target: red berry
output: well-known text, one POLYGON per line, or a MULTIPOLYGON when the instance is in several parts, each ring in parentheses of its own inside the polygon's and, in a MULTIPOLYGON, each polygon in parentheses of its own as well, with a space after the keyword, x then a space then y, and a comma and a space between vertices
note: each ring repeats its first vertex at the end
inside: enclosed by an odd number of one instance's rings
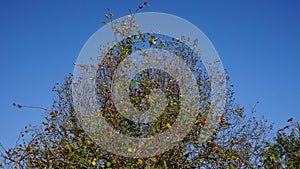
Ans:
POLYGON ((16 103, 14 103, 11 105, 16 106, 16 103))
POLYGON ((205 125, 207 123, 206 118, 207 117, 204 117, 202 123, 202 125, 205 125))
POLYGON ((225 120, 224 121, 224 117, 223 119, 222 117, 220 122, 223 124, 225 120))
POLYGON ((126 26, 126 24, 123 20, 121 24, 122 27, 126 26))
POLYGON ((45 131, 48 131, 50 134, 50 129, 47 127, 46 126, 45 131))
POLYGON ((144 7, 141 5, 139 5, 139 9, 142 9, 144 7))
POLYGON ((56 110, 53 112, 58 113, 58 110, 56 110))
POLYGON ((76 122, 76 119, 74 118, 70 120, 74 123, 76 122))

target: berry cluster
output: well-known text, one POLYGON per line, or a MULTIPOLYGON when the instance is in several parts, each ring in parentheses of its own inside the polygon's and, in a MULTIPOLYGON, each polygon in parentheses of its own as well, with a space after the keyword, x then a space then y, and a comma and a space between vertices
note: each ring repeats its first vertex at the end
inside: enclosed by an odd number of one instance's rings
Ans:
POLYGON ((149 7, 150 5, 146 0, 145 2, 139 5, 138 8, 141 9, 145 6, 149 7))

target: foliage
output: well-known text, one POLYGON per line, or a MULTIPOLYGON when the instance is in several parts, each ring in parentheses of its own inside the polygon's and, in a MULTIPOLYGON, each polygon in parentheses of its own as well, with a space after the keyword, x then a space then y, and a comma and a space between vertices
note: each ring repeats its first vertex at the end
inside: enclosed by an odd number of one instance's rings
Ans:
MULTIPOLYGON (((115 37, 119 36, 122 40, 116 42, 112 48, 101 47, 104 57, 96 69, 97 73, 97 90, 96 88, 99 104, 99 115, 103 116, 115 130, 132 137, 144 136, 149 137, 171 128, 178 114, 180 107, 180 90, 176 81, 173 77, 166 73, 157 69, 147 69, 135 76, 131 82, 129 93, 131 102, 138 110, 147 110, 152 105, 149 97, 154 90, 159 89, 165 93, 168 103, 164 112, 158 119, 150 123, 137 124, 127 119, 117 112, 111 98, 111 89, 109 85, 113 77, 113 73, 119 64, 134 51, 138 51, 144 48, 155 48, 171 51, 182 59, 194 73, 200 93, 199 109, 196 113, 197 118, 192 129, 185 138, 168 151, 149 158, 129 158, 116 155, 102 149, 90 136, 84 129, 75 111, 72 94, 72 74, 66 77, 64 84, 55 86, 53 90, 58 96, 54 103, 51 111, 46 111, 45 121, 40 126, 32 127, 26 127, 21 133, 16 147, 5 150, 0 154, 2 159, 2 166, 14 168, 124 168, 242 168, 258 168, 263 164, 268 168, 271 164, 265 160, 261 160, 262 154, 272 152, 276 157, 287 160, 286 165, 300 165, 289 162, 299 158, 299 154, 285 154, 287 150, 276 152, 275 147, 269 147, 269 151, 265 152, 265 147, 269 139, 269 133, 272 127, 267 125, 266 120, 258 120, 252 115, 248 118, 244 115, 245 110, 235 103, 232 85, 227 84, 227 90, 225 112, 221 118, 212 136, 208 141, 203 143, 198 139, 201 135, 203 127, 207 124, 207 118, 211 112, 210 106, 211 102, 210 80, 203 64, 198 58, 198 52, 184 45, 185 40, 189 41, 190 37, 183 37, 179 40, 151 32, 145 33, 140 32, 134 20, 134 14, 145 6, 150 6, 146 1, 132 14, 129 20, 104 23, 113 29, 115 37), (127 36, 133 29, 140 34, 132 36, 127 36)), ((288 144, 299 138, 293 131, 290 136, 278 134, 277 144, 292 146, 288 149, 295 153, 300 144, 288 144)), ((113 14, 109 12, 105 16, 109 21, 113 21, 113 14)), ((87 120, 93 120, 93 116, 86 116, 87 120)), ((75 65, 84 68, 89 65, 75 65)), ((265 159, 273 161, 273 156, 265 159)), ((22 104, 17 106, 22 109, 22 104)), ((193 43, 197 43, 196 38, 193 43)))
POLYGON ((264 153, 264 155, 261 159, 261 160, 266 168, 296 168, 294 169, 300 168, 300 127, 299 122, 294 122, 278 130, 276 137, 275 137, 273 142, 269 142, 264 153), (287 128, 291 128, 290 132, 284 132, 287 128))
MULTIPOLYGON (((70 85, 72 77, 71 75, 66 78, 66 82, 60 87, 56 86, 54 90, 58 95, 58 101, 54 103, 53 110, 45 118, 45 122, 43 122, 41 127, 26 127, 21 134, 23 139, 25 133, 31 133, 30 138, 21 140, 19 145, 12 149, 6 150, 5 154, 2 154, 4 161, 3 165, 10 165, 14 168, 127 168, 200 168, 200 166, 207 168, 233 168, 240 167, 255 168, 258 162, 259 154, 262 149, 267 127, 262 125, 266 123, 256 121, 254 117, 246 119, 243 113, 243 109, 237 106, 231 105, 233 100, 228 101, 228 107, 223 119, 218 127, 217 133, 207 142, 202 144, 197 139, 199 131, 201 131, 201 126, 205 125, 204 118, 200 118, 192 131, 185 139, 172 149, 162 154, 146 159, 132 159, 118 156, 103 150, 93 142, 78 124, 72 105, 72 98, 70 85)), ((228 99, 232 99, 231 95, 228 99)))

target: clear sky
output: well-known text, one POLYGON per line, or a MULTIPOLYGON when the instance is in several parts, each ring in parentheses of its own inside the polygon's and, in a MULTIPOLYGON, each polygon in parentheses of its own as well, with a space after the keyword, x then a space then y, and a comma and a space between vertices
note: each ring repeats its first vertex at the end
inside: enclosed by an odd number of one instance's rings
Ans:
MULTIPOLYGON (((261 101, 256 108, 256 116, 264 116, 271 122, 275 122, 275 130, 285 125, 288 118, 293 117, 296 121, 300 121, 300 38, 300 2, 296 0, 288 0, 284 1, 276 0, 269 1, 253 0, 244 1, 236 0, 219 1, 185 0, 148 0, 152 7, 142 10, 146 12, 151 11, 169 13, 184 18, 199 27, 211 40, 219 54, 224 66, 227 70, 234 86, 236 100, 249 112, 257 101, 261 101)), ((18 109, 12 106, 13 102, 29 105, 46 107, 50 108, 55 95, 50 91, 56 82, 63 82, 64 77, 73 71, 73 64, 86 40, 97 30, 102 26, 103 16, 107 7, 111 8, 117 18, 128 14, 128 9, 135 9, 141 1, 125 0, 104 1, 100 0, 91 0, 87 1, 79 0, 50 0, 46 1, 32 0, 28 1, 6 0, 0 0, 0 55, 1 59, 0 74, 1 79, 0 96, 0 142, 6 147, 14 146, 20 131, 28 124, 37 125, 43 120, 44 110, 18 109)))

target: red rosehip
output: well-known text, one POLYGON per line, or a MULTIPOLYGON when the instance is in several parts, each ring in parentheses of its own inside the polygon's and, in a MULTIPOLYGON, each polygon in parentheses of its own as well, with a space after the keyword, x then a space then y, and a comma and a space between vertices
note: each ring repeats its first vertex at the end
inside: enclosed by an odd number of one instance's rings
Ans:
POLYGON ((223 124, 225 120, 223 119, 225 118, 221 118, 221 122, 220 120, 221 124, 223 124))
POLYGON ((207 123, 206 118, 207 117, 204 117, 202 123, 202 125, 205 125, 207 123))
POLYGON ((139 9, 142 9, 144 7, 141 5, 139 5, 139 9))
POLYGON ((126 24, 123 20, 121 24, 122 27, 126 26, 126 24))
POLYGON ((46 126, 45 131, 48 131, 50 134, 50 129, 47 127, 46 126))

